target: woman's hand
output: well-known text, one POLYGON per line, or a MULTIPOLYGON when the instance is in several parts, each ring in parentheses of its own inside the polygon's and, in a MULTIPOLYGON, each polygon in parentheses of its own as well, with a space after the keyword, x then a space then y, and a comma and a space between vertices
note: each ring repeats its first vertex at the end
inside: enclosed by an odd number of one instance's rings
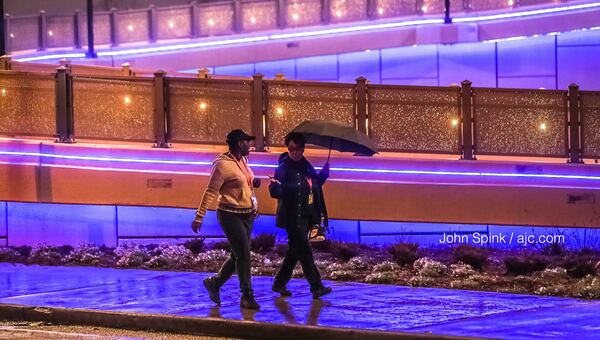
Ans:
POLYGON ((194 233, 198 233, 198 232, 200 229, 202 224, 202 220, 200 219, 194 219, 191 225, 191 227, 194 233))

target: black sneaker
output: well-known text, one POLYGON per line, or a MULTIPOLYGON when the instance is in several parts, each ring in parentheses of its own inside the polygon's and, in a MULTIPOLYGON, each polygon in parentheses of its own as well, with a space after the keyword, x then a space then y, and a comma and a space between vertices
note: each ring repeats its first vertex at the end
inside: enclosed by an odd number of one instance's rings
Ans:
POLYGON ((329 287, 324 287, 324 286, 312 292, 314 300, 321 297, 325 295, 330 293, 333 290, 329 287))
POLYGON ((278 293, 282 296, 284 297, 288 297, 292 295, 292 292, 288 290, 285 286, 279 286, 273 285, 272 287, 272 291, 278 293))
POLYGON ((207 290, 209 294, 209 298, 218 305, 222 304, 221 303, 220 294, 220 286, 216 283, 214 278, 212 277, 208 277, 210 278, 205 278, 203 281, 204 285, 207 290))
POLYGON ((240 301, 240 307, 244 309, 256 310, 260 310, 260 306, 256 301, 253 295, 243 295, 240 301))

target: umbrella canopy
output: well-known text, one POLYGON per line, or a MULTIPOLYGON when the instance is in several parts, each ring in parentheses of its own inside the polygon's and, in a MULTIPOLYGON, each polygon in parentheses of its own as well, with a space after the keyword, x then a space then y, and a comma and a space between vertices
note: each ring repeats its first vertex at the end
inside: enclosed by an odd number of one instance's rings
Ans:
POLYGON ((367 135, 353 128, 334 121, 314 120, 316 121, 305 121, 294 128, 291 132, 302 134, 305 138, 307 143, 324 147, 342 152, 352 152, 371 156, 377 152, 376 146, 367 135))

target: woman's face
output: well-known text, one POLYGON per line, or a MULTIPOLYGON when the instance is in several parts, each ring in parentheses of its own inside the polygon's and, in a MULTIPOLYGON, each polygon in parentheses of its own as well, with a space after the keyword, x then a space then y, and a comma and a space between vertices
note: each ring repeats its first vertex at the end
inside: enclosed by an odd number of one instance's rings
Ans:
POLYGON ((301 160, 303 156, 304 148, 297 144, 292 140, 288 145, 288 153, 290 157, 293 161, 297 162, 301 160))
POLYGON ((253 144, 253 141, 249 141, 246 140, 238 142, 238 146, 240 150, 241 155, 244 156, 248 156, 249 154, 250 147, 253 146, 250 144, 253 144))

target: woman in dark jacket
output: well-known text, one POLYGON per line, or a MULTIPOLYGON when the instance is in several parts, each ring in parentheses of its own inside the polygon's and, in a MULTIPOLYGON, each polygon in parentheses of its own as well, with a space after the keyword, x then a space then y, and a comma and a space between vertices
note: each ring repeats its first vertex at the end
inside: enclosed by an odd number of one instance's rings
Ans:
POLYGON ((310 227, 316 224, 327 223, 327 215, 323 196, 322 187, 329 175, 329 164, 325 165, 320 173, 317 173, 310 163, 303 156, 305 140, 301 134, 291 133, 285 138, 285 143, 288 148, 288 153, 282 155, 277 169, 269 187, 271 197, 277 199, 276 225, 281 228, 285 228, 288 236, 288 248, 281 266, 275 278, 272 290, 279 293, 283 296, 290 296, 291 292, 287 290, 286 285, 292 277, 293 270, 299 260, 300 262, 314 298, 318 298, 331 292, 331 288, 323 286, 319 272, 315 265, 311 247, 308 238, 308 234, 310 227))

